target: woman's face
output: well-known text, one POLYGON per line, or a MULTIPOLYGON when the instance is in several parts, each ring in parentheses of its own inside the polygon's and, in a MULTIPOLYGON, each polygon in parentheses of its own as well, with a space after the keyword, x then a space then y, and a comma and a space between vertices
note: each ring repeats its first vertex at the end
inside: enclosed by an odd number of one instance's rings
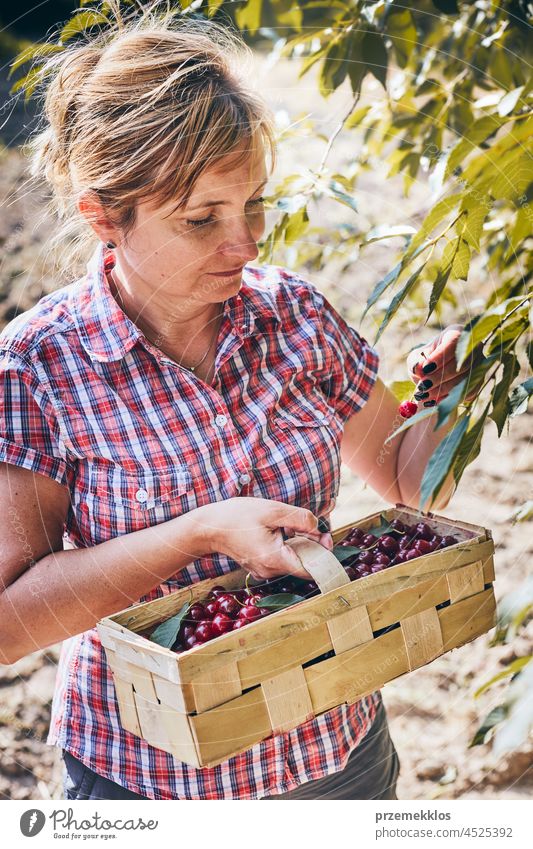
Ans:
POLYGON ((116 252, 118 277, 130 282, 145 296, 149 290, 155 302, 184 307, 192 298, 195 305, 221 302, 239 291, 243 266, 258 256, 257 242, 264 236, 265 220, 262 197, 267 179, 264 150, 259 150, 237 166, 230 155, 225 157, 198 179, 186 207, 173 211, 174 203, 159 207, 146 202, 138 204, 135 226, 124 241, 120 242, 116 252))

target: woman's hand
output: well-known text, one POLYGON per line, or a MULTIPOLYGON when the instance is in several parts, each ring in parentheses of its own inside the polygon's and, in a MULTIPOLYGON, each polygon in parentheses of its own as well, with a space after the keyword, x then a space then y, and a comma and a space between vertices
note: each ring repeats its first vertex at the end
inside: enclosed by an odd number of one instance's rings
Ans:
POLYGON ((323 544, 331 540, 330 534, 318 532, 318 520, 309 510, 268 499, 249 497, 237 497, 208 504, 198 508, 189 514, 191 521, 202 523, 202 554, 223 553, 237 562, 255 578, 264 580, 279 575, 291 574, 312 580, 312 576, 305 570, 293 549, 284 543, 283 530, 289 535, 293 532, 305 535, 323 544))
MULTIPOLYGON (((484 357, 481 343, 477 346, 463 364, 460 371, 456 371, 456 361, 455 352, 458 340, 464 327, 459 323, 447 327, 430 342, 411 351, 407 358, 407 364, 410 376, 416 386, 415 398, 421 406, 433 406, 445 398, 457 384, 463 380, 484 357)), ((475 387, 464 397, 464 402, 468 403, 475 398, 479 387, 475 387)))

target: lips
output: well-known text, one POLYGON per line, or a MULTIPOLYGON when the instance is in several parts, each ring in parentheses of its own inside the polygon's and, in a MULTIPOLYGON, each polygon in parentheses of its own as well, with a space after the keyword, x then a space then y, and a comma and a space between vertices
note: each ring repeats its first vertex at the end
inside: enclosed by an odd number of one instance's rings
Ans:
POLYGON ((220 271, 209 273, 213 276, 217 276, 230 277, 242 273, 243 267, 239 267, 239 268, 228 271, 220 271))

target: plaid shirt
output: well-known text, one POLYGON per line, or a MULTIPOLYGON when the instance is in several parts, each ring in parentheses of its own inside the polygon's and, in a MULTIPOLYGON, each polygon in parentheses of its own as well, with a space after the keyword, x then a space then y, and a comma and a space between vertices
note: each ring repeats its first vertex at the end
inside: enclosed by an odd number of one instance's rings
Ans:
MULTIPOLYGON (((4 402, 0 410, 0 460, 43 474, 70 488, 70 503, 64 535, 76 547, 95 546, 117 536, 160 523, 206 503, 242 495, 268 498, 308 508, 317 516, 327 516, 333 508, 340 483, 340 443, 344 421, 364 405, 378 372, 378 355, 356 331, 348 326, 319 291, 299 276, 277 266, 245 267, 240 291, 226 301, 217 346, 215 379, 209 386, 154 348, 118 305, 109 288, 105 271, 112 259, 101 245, 94 253, 83 278, 41 299, 36 306, 13 320, 0 336, 0 373, 4 402)), ((121 728, 113 680, 95 627, 62 643, 48 743, 64 748, 96 772, 134 792, 155 799, 254 799, 291 790, 300 784, 339 771, 371 727, 380 698, 379 691, 351 705, 341 705, 285 733, 274 735, 219 766, 197 770, 121 728)), ((228 572, 239 565, 222 554, 202 557, 138 600, 145 601, 164 596, 178 587, 228 572)))

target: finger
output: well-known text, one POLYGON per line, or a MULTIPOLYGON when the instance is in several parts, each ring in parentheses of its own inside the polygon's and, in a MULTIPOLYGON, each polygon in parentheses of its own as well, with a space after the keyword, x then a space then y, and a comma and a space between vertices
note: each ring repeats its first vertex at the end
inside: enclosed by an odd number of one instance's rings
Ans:
POLYGON ((300 535, 310 539, 331 550, 332 550, 334 546, 332 537, 330 532, 322 532, 317 531, 317 532, 301 534, 300 535))
POLYGON ((317 531, 318 521, 316 516, 309 510, 280 502, 272 502, 273 508, 272 519, 266 523, 267 527, 274 528, 282 527, 302 533, 311 533, 317 531))
POLYGON ((414 397, 417 401, 422 400, 426 401, 443 397, 450 392, 453 387, 466 378, 468 379, 477 365, 485 358, 481 347, 479 351, 475 351, 464 363, 460 371, 456 371, 455 361, 447 366, 441 371, 437 370, 429 375, 425 376, 417 384, 415 390, 414 397))

